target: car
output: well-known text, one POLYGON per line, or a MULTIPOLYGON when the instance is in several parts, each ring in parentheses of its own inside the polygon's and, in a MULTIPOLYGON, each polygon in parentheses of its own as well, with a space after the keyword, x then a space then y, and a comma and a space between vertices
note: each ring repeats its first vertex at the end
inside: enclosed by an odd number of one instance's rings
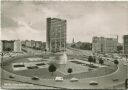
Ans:
POLYGON ((119 81, 119 79, 117 78, 113 78, 115 79, 111 79, 115 82, 119 81))
POLYGON ((64 81, 63 80, 63 77, 57 77, 56 76, 55 81, 60 82, 64 81))
POLYGON ((15 78, 15 76, 13 75, 9 75, 9 78, 15 78))
POLYGON ((30 79, 35 80, 39 80, 39 77, 34 76, 30 79))
POLYGON ((26 68, 31 69, 38 69, 38 66, 29 66, 26 68))
POLYGON ((77 82, 79 80, 76 78, 71 78, 70 81, 73 82, 77 82))
POLYGON ((98 82, 94 81, 92 81, 88 84, 93 85, 98 85, 98 82))

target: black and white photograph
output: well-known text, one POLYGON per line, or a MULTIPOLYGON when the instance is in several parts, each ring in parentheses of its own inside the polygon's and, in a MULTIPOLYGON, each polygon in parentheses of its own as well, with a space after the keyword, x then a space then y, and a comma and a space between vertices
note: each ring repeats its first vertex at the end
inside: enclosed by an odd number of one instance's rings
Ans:
POLYGON ((111 90, 120 89, 124 90, 128 89, 128 1, 71 1, 65 0, 61 1, 34 0, 1 0, 1 19, 0 42, 0 85, 1 89, 51 89, 85 89, 89 90, 95 89, 99 90, 100 89, 106 90, 111 89, 111 90))

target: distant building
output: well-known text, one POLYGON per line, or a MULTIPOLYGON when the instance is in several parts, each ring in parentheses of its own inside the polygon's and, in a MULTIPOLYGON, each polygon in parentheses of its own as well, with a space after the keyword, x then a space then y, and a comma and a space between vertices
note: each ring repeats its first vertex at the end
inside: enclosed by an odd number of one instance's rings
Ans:
POLYGON ((21 41, 19 40, 15 40, 14 45, 14 52, 21 52, 21 41))
POLYGON ((2 49, 3 45, 1 39, 0 41, 0 52, 2 52, 2 49))
POLYGON ((25 42, 25 46, 28 47, 33 47, 31 45, 31 41, 27 40, 25 42))
POLYGON ((128 55, 128 35, 124 35, 123 38, 123 50, 125 55, 128 55))
POLYGON ((48 51, 53 52, 65 51, 66 49, 66 20, 64 20, 56 18, 47 18, 47 33, 46 37, 47 41, 46 39, 47 43, 47 45, 46 46, 48 51))
POLYGON ((10 52, 21 52, 21 44, 20 40, 2 40, 0 43, 0 52, 5 52, 3 51, 7 52, 5 51, 10 52))
POLYGON ((21 42, 23 47, 31 48, 39 50, 45 50, 46 48, 46 42, 39 41, 31 40, 26 40, 21 42))
POLYGON ((7 40, 2 40, 2 51, 14 51, 14 40, 9 41, 7 40))
POLYGON ((97 52, 102 53, 112 53, 117 52, 118 38, 111 38, 97 37, 93 37, 92 44, 92 51, 94 52, 96 52, 99 53, 97 52))

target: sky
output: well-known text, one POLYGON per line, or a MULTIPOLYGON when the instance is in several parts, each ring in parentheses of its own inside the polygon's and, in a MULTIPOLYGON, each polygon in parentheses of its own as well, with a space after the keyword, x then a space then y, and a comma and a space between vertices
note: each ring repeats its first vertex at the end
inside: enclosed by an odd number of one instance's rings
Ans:
POLYGON ((66 19, 67 21, 67 42, 72 42, 73 38, 74 38, 77 43, 77 41, 88 42, 92 42, 92 37, 95 36, 114 36, 119 35, 119 42, 122 42, 122 39, 123 35, 128 34, 128 2, 98 2, 78 1, 60 1, 53 1, 55 2, 47 1, 3 1, 1 7, 1 37, 0 39, 5 40, 14 40, 18 39, 23 40, 31 40, 46 41, 46 18, 50 17, 55 18, 66 19))

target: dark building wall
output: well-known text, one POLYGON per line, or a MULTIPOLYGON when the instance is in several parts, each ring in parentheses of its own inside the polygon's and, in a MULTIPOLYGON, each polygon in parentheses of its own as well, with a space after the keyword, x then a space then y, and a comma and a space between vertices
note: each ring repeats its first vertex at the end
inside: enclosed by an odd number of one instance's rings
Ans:
POLYGON ((14 41, 8 41, 4 40, 3 42, 2 40, 3 46, 3 50, 1 51, 14 51, 14 41))
POLYGON ((124 45, 124 54, 128 55, 128 35, 124 35, 123 39, 124 45))

